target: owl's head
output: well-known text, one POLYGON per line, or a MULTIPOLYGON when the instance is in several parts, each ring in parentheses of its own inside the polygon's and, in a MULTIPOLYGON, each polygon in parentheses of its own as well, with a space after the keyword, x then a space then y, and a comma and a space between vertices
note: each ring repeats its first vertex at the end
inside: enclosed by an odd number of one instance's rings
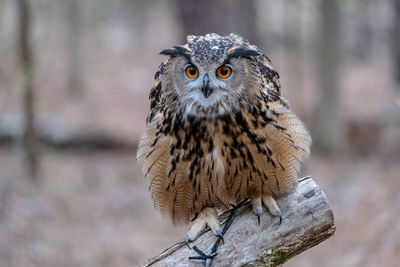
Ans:
POLYGON ((241 101, 245 100, 257 91, 264 90, 263 74, 259 63, 265 61, 269 62, 268 58, 256 47, 252 45, 244 38, 236 34, 231 34, 224 36, 212 33, 204 36, 197 36, 189 35, 187 38, 188 43, 182 46, 176 46, 171 49, 161 50, 161 54, 170 56, 168 63, 169 85, 173 95, 177 96, 177 103, 185 114, 209 114, 221 115, 234 109, 239 107, 241 101))

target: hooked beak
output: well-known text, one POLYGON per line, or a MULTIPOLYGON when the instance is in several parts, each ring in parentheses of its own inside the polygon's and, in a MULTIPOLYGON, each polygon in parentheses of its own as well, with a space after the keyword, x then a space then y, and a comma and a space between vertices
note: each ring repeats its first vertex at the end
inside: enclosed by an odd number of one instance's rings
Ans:
POLYGON ((203 88, 202 86, 201 90, 205 98, 207 98, 212 94, 213 90, 214 89, 210 88, 209 83, 209 79, 207 74, 206 74, 203 80, 203 88))

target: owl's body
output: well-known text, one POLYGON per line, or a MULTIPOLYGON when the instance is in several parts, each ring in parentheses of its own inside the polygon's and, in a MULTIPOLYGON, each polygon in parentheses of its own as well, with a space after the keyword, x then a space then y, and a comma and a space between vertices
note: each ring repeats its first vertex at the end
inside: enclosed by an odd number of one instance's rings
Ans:
POLYGON ((187 223, 207 208, 222 210, 247 198, 251 198, 256 209, 260 208, 262 199, 273 214, 271 207, 276 206, 273 200, 295 189, 301 164, 308 155, 311 139, 302 122, 290 111, 287 101, 280 93, 279 76, 273 69, 268 58, 257 48, 238 35, 232 34, 223 37, 215 34, 208 34, 204 36, 188 36, 188 44, 161 51, 171 57, 162 64, 156 74, 154 86, 150 93, 151 109, 147 119, 147 131, 139 143, 138 158, 142 161, 144 175, 148 179, 155 206, 159 208, 162 214, 169 216, 175 222, 187 223), (268 198, 273 202, 268 204, 268 198))

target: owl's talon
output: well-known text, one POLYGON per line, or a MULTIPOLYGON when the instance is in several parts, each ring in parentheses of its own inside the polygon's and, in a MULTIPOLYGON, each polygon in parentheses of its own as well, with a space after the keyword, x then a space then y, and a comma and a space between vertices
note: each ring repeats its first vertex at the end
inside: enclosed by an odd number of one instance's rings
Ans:
POLYGON ((264 196, 263 199, 262 198, 264 204, 268 209, 271 214, 271 215, 280 217, 279 218, 279 225, 281 225, 282 221, 282 215, 280 210, 276 202, 273 198, 272 196, 264 196))
POLYGON ((189 234, 186 234, 185 237, 184 242, 185 240, 185 243, 189 249, 192 249, 189 244, 189 234))
POLYGON ((258 224, 260 227, 260 219, 262 211, 262 202, 261 197, 257 197, 259 198, 254 198, 251 200, 252 208, 253 206, 253 211, 257 216, 258 224))
POLYGON ((274 212, 276 212, 279 218, 279 225, 281 225, 282 221, 282 215, 280 209, 279 208, 274 212))

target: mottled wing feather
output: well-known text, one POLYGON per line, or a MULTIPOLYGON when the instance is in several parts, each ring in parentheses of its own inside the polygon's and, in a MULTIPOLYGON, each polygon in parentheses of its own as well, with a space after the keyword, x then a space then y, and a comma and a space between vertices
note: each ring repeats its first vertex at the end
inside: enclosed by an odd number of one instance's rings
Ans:
POLYGON ((272 103, 264 103, 260 111, 265 116, 255 119, 254 113, 244 111, 241 115, 243 122, 240 123, 241 127, 232 128, 232 134, 236 136, 236 142, 227 142, 224 152, 228 154, 227 174, 226 179, 227 188, 225 194, 231 195, 237 202, 248 196, 253 197, 257 197, 263 195, 270 195, 274 197, 278 197, 293 190, 297 184, 297 178, 301 163, 308 157, 311 139, 302 122, 287 108, 280 103, 280 100, 272 103), (265 125, 264 126, 264 122, 269 122, 265 125))

